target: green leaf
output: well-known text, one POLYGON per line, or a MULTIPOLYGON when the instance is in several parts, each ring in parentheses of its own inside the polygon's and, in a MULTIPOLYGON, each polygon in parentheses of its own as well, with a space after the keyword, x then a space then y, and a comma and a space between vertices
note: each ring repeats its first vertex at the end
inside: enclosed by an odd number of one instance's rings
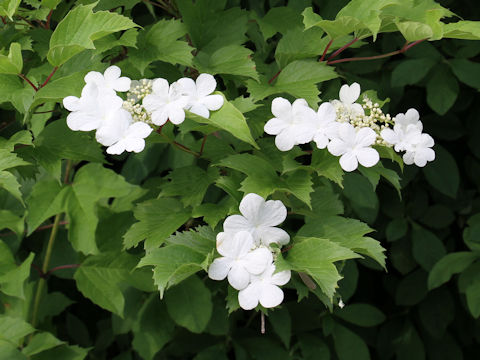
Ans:
POLYGON ((418 226, 413 227, 412 237, 413 249, 412 247, 413 256, 418 263, 427 271, 431 270, 434 264, 446 254, 446 250, 441 240, 431 232, 425 229, 418 226))
POLYGON ((60 345, 64 344, 64 342, 59 340, 50 333, 46 332, 42 332, 35 334, 29 342, 27 346, 22 349, 22 353, 27 356, 31 356, 52 348, 56 347, 60 345))
POLYGON ((451 154, 441 146, 436 145, 435 149, 436 153, 436 157, 435 161, 429 164, 423 170, 424 174, 429 184, 443 194, 455 199, 459 187, 460 179, 459 171, 455 160, 451 154))
POLYGON ((213 307, 210 290, 205 285, 197 276, 191 276, 186 280, 173 288, 166 293, 165 297, 168 313, 177 324, 195 333, 200 333, 204 331, 211 317, 213 307))
POLYGON ((369 304, 357 303, 347 305, 345 308, 335 310, 335 315, 344 320, 348 322, 359 326, 366 327, 371 327, 376 326, 384 322, 386 318, 384 314, 379 310, 375 307, 369 304))
POLYGON ((282 34, 286 33, 291 29, 297 26, 302 26, 302 21, 301 16, 293 9, 289 7, 272 7, 263 18, 257 20, 259 26, 265 40, 267 40, 273 36, 278 32, 282 34))
POLYGON ((85 72, 84 71, 80 72, 76 72, 67 76, 62 77, 50 82, 45 86, 39 89, 35 94, 34 101, 31 106, 32 108, 42 103, 47 102, 57 102, 61 103, 63 99, 68 96, 80 96, 82 90, 85 84, 84 80, 85 72))
MULTIPOLYGON (((204 118, 191 113, 187 113, 187 117, 199 123, 212 125, 220 129, 227 131, 237 138, 258 148, 258 146, 252 136, 248 125, 244 116, 232 103, 227 101, 224 96, 224 105, 217 111, 212 112, 209 119, 204 118)), ((223 95, 221 93, 216 93, 223 95)))
POLYGON ((166 243, 169 244, 186 246, 187 247, 206 256, 213 253, 216 247, 216 233, 209 227, 205 226, 201 226, 196 228, 181 232, 177 232, 173 235, 167 238, 166 243))
POLYGON ((86 297, 99 306, 120 316, 123 317, 125 300, 119 285, 123 282, 127 281, 130 275, 130 271, 135 267, 137 261, 136 258, 126 253, 107 252, 99 255, 89 256, 80 266, 75 273, 74 278, 76 282, 78 290, 86 297))
POLYGON ((137 25, 128 18, 112 12, 104 11, 93 13, 92 9, 96 6, 96 3, 88 5, 81 5, 70 11, 57 26, 50 39, 50 47, 47 57, 48 61, 54 66, 59 66, 75 55, 86 49, 95 49, 93 41, 115 32, 132 28, 137 25))
POLYGON ((45 351, 35 356, 35 360, 49 360, 53 359, 72 360, 81 360, 85 359, 89 351, 88 349, 85 349, 75 345, 61 345, 45 351))
POLYGON ((51 179, 47 179, 36 182, 26 200, 27 208, 28 209, 26 217, 26 221, 28 228, 27 236, 28 236, 47 219, 63 211, 64 205, 62 202, 65 198, 62 196, 58 196, 62 188, 58 181, 51 179))
POLYGON ((172 198, 161 198, 144 202, 136 206, 134 212, 135 218, 140 222, 134 223, 124 236, 124 245, 127 249, 138 245, 141 241, 145 240, 145 248, 150 249, 158 247, 173 233, 190 218, 190 212, 184 207, 180 201, 172 198))
POLYGON ((318 45, 321 40, 324 32, 318 28, 313 28, 306 30, 302 28, 298 27, 287 32, 278 43, 275 53, 275 57, 280 69, 282 69, 293 61, 308 58, 313 58, 322 53, 323 49, 318 45))
MULTIPOLYGON (((15 261, 0 261, 1 270, 0 275, 0 290, 7 295, 17 297, 21 299, 25 299, 24 284, 27 279, 30 275, 31 267, 34 257, 34 253, 30 253, 28 257, 24 260, 22 264, 18 266, 16 265, 15 261)), ((5 248, 3 241, 0 246, 5 248)))
POLYGON ((313 28, 311 27, 317 26, 317 25, 323 18, 319 15, 314 12, 312 8, 313 7, 307 7, 302 13, 303 19, 303 23, 306 29, 313 28))
POLYGON ((462 82, 469 86, 470 86, 476 89, 480 89, 480 76, 478 75, 480 72, 480 64, 470 61, 466 59, 452 59, 449 63, 455 76, 462 82))
POLYGON ((20 78, 16 75, 0 74, 0 82, 2 85, 0 88, 0 103, 12 101, 12 99, 17 93, 22 91, 24 88, 20 78))
POLYGON ((86 254, 94 254, 99 252, 95 240, 95 233, 98 222, 98 217, 96 207, 99 201, 113 197, 117 198, 129 195, 137 190, 137 186, 127 183, 122 176, 118 175, 111 170, 104 168, 99 164, 90 163, 82 167, 76 174, 74 180, 73 185, 64 188, 59 196, 64 196, 66 209, 66 212, 69 218, 69 239, 75 249, 86 254))
POLYGON ((427 81, 427 103, 434 111, 440 115, 444 115, 453 105, 458 97, 459 89, 458 82, 447 67, 443 65, 437 65, 433 70, 433 76, 427 81))
POLYGON ((397 172, 393 170, 383 167, 382 163, 379 163, 374 166, 368 168, 361 166, 359 168, 360 172, 365 176, 366 176, 373 186, 374 191, 375 190, 381 177, 387 180, 397 191, 400 198, 401 196, 401 191, 400 178, 397 172))
POLYGON ((23 204, 23 200, 21 191, 20 190, 20 185, 16 177, 11 173, 7 171, 0 171, 0 188, 3 188, 10 193, 23 204))
POLYGON ((472 316, 477 320, 480 316, 480 281, 475 281, 468 286, 465 292, 468 307, 472 316))
POLYGON ((344 172, 340 166, 338 158, 330 154, 327 149, 319 150, 315 149, 312 155, 311 167, 314 168, 318 175, 325 177, 330 180, 336 183, 341 187, 343 187, 343 180, 344 172))
POLYGON ((248 90, 252 97, 257 100, 261 100, 268 96, 276 94, 286 93, 298 98, 304 98, 311 106, 315 106, 318 102, 318 96, 320 92, 317 87, 317 84, 338 77, 333 67, 325 65, 325 63, 312 60, 298 60, 290 63, 281 71, 279 76, 271 85, 267 83, 266 79, 262 79, 261 84, 251 80, 247 81, 248 90))
POLYGON ((368 179, 367 178, 356 173, 350 173, 345 175, 344 184, 344 194, 351 202, 352 207, 361 220, 371 223, 376 219, 378 213, 379 205, 378 198, 368 179))
POLYGON ((2 210, 4 209, 0 210, 0 229, 9 229, 16 233, 18 237, 23 235, 24 227, 24 220, 23 218, 18 216, 12 212, 8 210, 2 210))
POLYGON ((0 340, 4 340, 8 341, 12 343, 17 343, 19 340, 35 331, 35 330, 30 324, 19 318, 16 318, 3 315, 0 314, 0 340))
POLYGON ((11 21, 13 18, 13 16, 16 12, 21 2, 21 0, 1 0, 0 3, 0 16, 7 16, 11 21))
POLYGON ((196 55, 193 62, 198 71, 213 74, 228 74, 249 77, 258 81, 258 74, 256 70, 256 66, 252 59, 252 51, 240 45, 235 45, 227 45, 220 48, 208 51, 204 50, 199 51, 196 55))
POLYGON ((339 360, 369 360, 370 358, 368 347, 365 343, 362 338, 347 328, 336 323, 335 324, 333 330, 333 336, 335 348, 339 360))
POLYGON ((191 67, 193 56, 191 51, 196 50, 188 44, 185 40, 177 40, 184 37, 187 32, 186 26, 179 20, 171 20, 161 20, 155 23, 152 27, 140 32, 137 42, 137 49, 129 49, 129 55, 135 67, 143 74, 147 66, 154 61, 162 61, 170 63, 174 65, 179 64, 191 67))
POLYGON ((133 338, 132 345, 142 358, 147 359, 153 359, 156 353, 162 349, 169 340, 173 337, 175 325, 169 317, 165 307, 165 302, 161 302, 157 294, 151 294, 148 299, 139 310, 133 328, 133 338))
MULTIPOLYGON (((1 55, 0 53, 0 74, 21 74, 23 66, 23 60, 21 52, 21 45, 15 42, 10 44, 9 56, 1 55)), ((0 13, 1 11, 1 4, 0 6, 0 13)))
POLYGON ((435 61, 429 58, 420 58, 418 59, 407 59, 403 60, 396 66, 391 75, 391 83, 394 87, 399 86, 412 85, 416 84, 424 78, 433 66, 435 63, 435 61))
POLYGON ((408 224, 405 218, 397 218, 389 222, 386 229, 386 235, 387 241, 392 242, 400 239, 406 235, 408 228, 408 224))
POLYGON ((443 37, 448 38, 462 39, 469 40, 480 40, 480 21, 459 21, 447 24, 442 27, 444 32, 443 37))
POLYGON ((331 300, 337 286, 338 281, 342 278, 339 274, 333 262, 338 261, 360 257, 349 249, 327 239, 312 238, 298 238, 294 240, 292 248, 289 251, 286 260, 293 270, 309 274, 319 285, 321 289, 328 297, 331 300))
POLYGON ((160 297, 163 297, 164 290, 169 287, 177 284, 204 268, 203 264, 206 258, 203 254, 195 250, 188 246, 182 245, 171 245, 154 249, 148 252, 139 262, 138 267, 149 266, 154 266, 153 273, 153 278, 155 283, 158 287, 160 293, 160 297))
POLYGON ((480 258, 479 254, 472 252, 456 252, 454 253, 450 253, 441 258, 438 262, 435 263, 430 272, 428 278, 428 287, 430 290, 438 287, 449 281, 451 277, 455 274, 461 273, 467 268, 476 260, 480 258))
POLYGON ((305 360, 330 359, 330 350, 327 344, 323 341, 321 337, 314 335, 310 332, 306 332, 298 339, 303 358, 305 360))
POLYGON ((17 348, 17 347, 10 342, 0 339, 0 360, 27 360, 27 357, 22 354, 17 348))
POLYGON ((268 314, 268 319, 272 325, 273 329, 278 335, 287 349, 290 347, 290 343, 292 332, 292 320, 289 311, 285 308, 279 308, 268 314))
POLYGON ((395 23, 398 29, 402 34, 407 41, 411 42, 424 39, 428 39, 433 37, 434 33, 431 27, 425 24, 419 22, 409 21, 400 21, 395 23))

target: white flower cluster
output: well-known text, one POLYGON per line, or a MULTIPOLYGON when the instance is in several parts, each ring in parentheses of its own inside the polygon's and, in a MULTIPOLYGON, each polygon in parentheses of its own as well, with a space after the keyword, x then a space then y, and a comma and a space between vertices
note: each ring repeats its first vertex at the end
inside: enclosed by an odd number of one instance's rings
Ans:
POLYGON ((280 200, 266 200, 257 194, 249 193, 242 199, 239 208, 242 215, 234 215, 227 217, 223 225, 224 231, 217 235, 217 251, 221 256, 213 261, 208 270, 208 274, 211 279, 220 280, 227 278, 231 286, 239 291, 238 296, 239 305, 246 310, 254 309, 259 303, 266 308, 271 308, 277 306, 283 301, 284 295, 279 286, 284 285, 290 280, 291 272, 287 270, 275 273, 274 252, 271 245, 275 243, 280 247, 290 241, 289 234, 276 226, 283 222, 287 215, 287 209, 280 200))
POLYGON ((93 71, 89 72, 84 79, 86 84, 82 91, 81 97, 69 96, 63 99, 63 103, 66 109, 72 112, 67 116, 67 124, 72 131, 89 131, 96 130, 96 138, 98 142, 107 147, 107 154, 120 154, 125 151, 132 152, 141 152, 145 146, 145 139, 153 130, 152 125, 163 126, 168 120, 177 125, 183 122, 185 118, 185 110, 209 119, 210 111, 222 108, 224 100, 222 95, 211 95, 215 90, 217 84, 213 76, 208 74, 200 74, 195 81, 189 78, 183 78, 169 85, 166 79, 159 78, 152 80, 131 81, 128 77, 120 77, 122 71, 116 66, 110 66, 103 74, 93 71), (123 100, 116 92, 127 92, 127 100, 123 100))
POLYGON ((276 135, 275 142, 278 149, 282 151, 288 151, 296 145, 304 144, 314 141, 319 149, 327 149, 332 155, 339 156, 342 169, 349 172, 357 169, 359 163, 366 167, 373 167, 380 159, 378 151, 374 149, 373 145, 390 146, 394 145, 395 151, 407 151, 402 158, 406 164, 415 164, 422 167, 426 165, 427 161, 434 161, 435 153, 431 148, 434 144, 433 139, 427 134, 422 133, 422 124, 419 120, 418 112, 414 109, 408 110, 406 114, 399 114, 392 119, 389 114, 384 114, 378 104, 365 97, 362 104, 357 103, 361 91, 359 83, 354 83, 350 86, 344 85, 340 88, 339 99, 320 104, 317 112, 310 108, 304 99, 297 99, 292 104, 286 99, 279 97, 275 98, 272 103, 272 112, 275 117, 269 120, 265 125, 264 129, 267 134, 276 135), (393 124, 393 131, 389 126, 393 124))

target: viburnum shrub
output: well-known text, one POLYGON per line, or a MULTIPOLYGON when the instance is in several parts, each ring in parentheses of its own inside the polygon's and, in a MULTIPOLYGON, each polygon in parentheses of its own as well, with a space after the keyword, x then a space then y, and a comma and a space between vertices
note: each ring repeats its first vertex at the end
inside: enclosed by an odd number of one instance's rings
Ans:
MULTIPOLYGON (((0 2, 0 89, 1 117, 0 228, 7 229, 0 241, 0 359, 168 359, 177 358, 220 359, 233 354, 239 359, 286 358, 272 340, 255 342, 265 331, 266 317, 284 344, 288 358, 329 358, 330 347, 339 359, 364 359, 370 356, 364 340, 340 323, 335 323, 329 313, 341 317, 362 310, 349 305, 349 284, 358 278, 355 261, 361 258, 368 268, 386 271, 386 251, 376 236, 373 219, 369 216, 370 198, 382 178, 396 191, 400 200, 404 165, 422 168, 436 162, 435 139, 425 131, 421 118, 425 110, 412 103, 401 109, 379 96, 380 84, 350 75, 341 66, 398 56, 442 38, 480 40, 480 23, 456 19, 452 12, 431 0, 347 0, 336 14, 322 13, 319 3, 307 1, 222 1, 204 0, 86 1, 4 0, 0 2), (313 307, 317 312, 293 346, 289 344, 293 314, 313 307), (375 54, 370 46, 383 36, 396 36, 406 44, 384 54, 375 54), (323 316, 323 335, 318 332, 318 343, 309 338, 323 316), (200 333, 189 349, 181 349, 182 339, 197 337, 200 333), (250 331, 256 327, 255 314, 259 314, 259 333, 250 331)), ((365 304, 366 317, 385 317, 380 311, 365 304)))

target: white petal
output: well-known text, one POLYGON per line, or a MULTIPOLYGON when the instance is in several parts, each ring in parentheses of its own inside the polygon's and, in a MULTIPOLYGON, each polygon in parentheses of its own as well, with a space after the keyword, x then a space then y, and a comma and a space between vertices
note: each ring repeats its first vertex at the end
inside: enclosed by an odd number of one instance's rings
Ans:
POLYGON ((416 152, 411 151, 407 151, 403 156, 403 160, 405 164, 410 165, 414 163, 415 153, 416 152))
POLYGON ((290 116, 292 107, 289 101, 284 98, 280 97, 276 97, 272 102, 271 109, 273 115, 278 118, 284 118, 290 116))
POLYGON ((70 111, 75 111, 80 110, 80 102, 78 97, 74 96, 68 96, 63 99, 63 104, 66 109, 70 111))
POLYGON ((237 290, 241 290, 247 287, 250 281, 250 274, 243 266, 239 266, 234 264, 228 274, 228 281, 233 288, 237 290))
POLYGON ((315 133, 314 126, 314 122, 309 122, 311 123, 306 123, 304 124, 291 126, 288 130, 285 131, 285 133, 290 133, 290 136, 293 137, 294 141, 296 145, 308 143, 312 141, 314 133, 315 133))
POLYGON ((131 79, 127 77, 121 77, 114 81, 114 90, 121 92, 125 92, 129 90, 131 85, 131 79))
POLYGON ((241 202, 240 201, 239 209, 243 216, 251 223, 256 223, 264 208, 265 203, 265 199, 257 194, 253 193, 248 193, 250 194, 245 195, 241 202))
POLYGON ((182 78, 176 81, 182 88, 184 93, 189 95, 192 96, 196 96, 197 94, 197 88, 194 80, 190 78, 182 78))
POLYGON ((291 136, 291 135, 285 128, 285 130, 278 134, 275 139, 275 144, 280 151, 288 151, 292 149, 295 144, 295 138, 291 136))
POLYGON ((239 306, 245 310, 249 310, 253 309, 257 306, 259 301, 258 297, 261 289, 261 285, 258 281, 250 284, 244 289, 240 291, 238 295, 239 306))
POLYGON ((281 304, 284 298, 284 294, 282 290, 278 286, 271 284, 266 284, 262 286, 260 295, 259 297, 259 301, 262 306, 266 308, 271 308, 277 306, 281 304))
POLYGON ((341 123, 338 127, 338 133, 340 138, 348 144, 353 144, 355 141, 356 135, 356 131, 354 126, 349 123, 341 123))
POLYGON ((185 117, 185 113, 183 109, 179 107, 173 106, 171 107, 169 107, 168 111, 169 119, 172 123, 176 125, 180 124, 184 121, 185 117))
POLYGON ((210 95, 203 98, 203 102, 208 109, 211 110, 215 111, 219 109, 223 106, 224 102, 224 100, 223 96, 218 94, 213 94, 215 95, 210 95))
POLYGON ((121 74, 121 70, 118 66, 112 65, 106 69, 104 73, 104 77, 107 82, 112 82, 119 78, 121 74))
POLYGON ((168 118, 168 113, 165 108, 152 112, 151 116, 152 122, 152 123, 158 126, 164 125, 167 122, 168 118))
POLYGON ((369 146, 373 144, 374 144, 375 140, 376 140, 377 136, 374 130, 373 129, 364 127, 358 130, 355 137, 355 143, 363 147, 369 146))
POLYGON ((357 158, 352 152, 348 152, 341 156, 340 161, 339 161, 342 168, 344 170, 348 172, 354 171, 358 167, 358 163, 357 158))
POLYGON ((128 128, 127 132, 129 137, 140 138, 145 138, 149 136, 153 129, 148 125, 145 123, 140 122, 136 122, 136 123, 131 124, 128 128))
POLYGON ((427 163, 429 161, 433 161, 435 158, 435 153, 432 149, 428 148, 423 148, 425 149, 419 149, 421 150, 415 152, 414 161, 416 165, 420 167, 424 167, 427 163))
POLYGON ((325 121, 326 122, 334 121, 336 117, 336 112, 334 106, 328 102, 323 102, 319 107, 317 113, 317 117, 321 120, 325 121))
POLYGON ((349 106, 352 113, 358 115, 364 115, 364 110, 361 104, 355 103, 349 106))
POLYGON ((252 224, 244 217, 240 215, 231 215, 226 218, 224 222, 223 227, 225 232, 235 233, 241 231, 247 231, 251 232, 252 228, 252 224))
POLYGON ((413 108, 409 108, 405 114, 405 118, 406 118, 408 123, 410 124, 414 124, 418 122, 420 118, 419 112, 415 109, 413 108))
POLYGON ((169 86, 168 81, 162 78, 159 78, 155 79, 152 85, 152 89, 155 94, 155 95, 166 96, 168 95, 169 91, 169 86))
POLYGON ((265 133, 269 134, 270 135, 276 135, 278 134, 285 129, 288 125, 288 123, 278 118, 272 118, 265 124, 264 129, 265 133))
POLYGON ((103 75, 99 72, 95 71, 91 71, 85 75, 84 79, 85 83, 90 84, 88 83, 103 84, 105 80, 103 75))
POLYGON ((78 131, 89 131, 97 129, 101 124, 101 119, 93 114, 84 112, 77 111, 70 113, 67 117, 67 125, 71 130, 78 131))
POLYGON ((126 152, 133 152, 138 153, 144 150, 145 146, 145 140, 142 138, 127 138, 123 140, 122 140, 124 144, 126 152))
POLYGON ((208 119, 210 114, 208 109, 205 105, 200 103, 195 103, 189 110, 189 111, 195 114, 203 117, 208 119))
POLYGON ((347 104, 353 104, 358 98, 360 94, 360 85, 357 83, 353 83, 353 84, 349 86, 345 84, 345 85, 342 86, 340 90, 339 97, 341 101, 347 104))
POLYGON ((291 271, 289 270, 285 270, 280 272, 279 272, 272 275, 272 284, 280 286, 288 283, 291 277, 291 271))
POLYGON ((428 134, 424 133, 422 134, 421 135, 421 139, 420 144, 424 147, 433 147, 434 145, 434 139, 428 134))
POLYGON ((257 223, 266 226, 276 226, 283 222, 286 218, 287 214, 287 210, 285 206, 282 201, 278 200, 267 200, 264 204, 259 213, 257 223))
POLYGON ((244 266, 247 271, 252 274, 257 275, 261 274, 273 260, 272 252, 266 248, 257 248, 246 255, 243 259, 244 266))
POLYGON ((388 128, 389 129, 383 129, 380 134, 383 139, 388 143, 394 145, 399 141, 397 133, 393 130, 388 128))
POLYGON ((204 73, 198 76, 196 80, 197 92, 199 96, 206 96, 214 92, 217 85, 215 78, 212 75, 204 73))
POLYGON ((106 152, 109 154, 115 155, 119 155, 123 153, 125 150, 125 145, 123 141, 120 141, 115 144, 107 148, 106 152))
POLYGON ((357 158, 359 163, 365 167, 371 167, 378 163, 379 159, 379 153, 375 149, 368 147, 357 150, 357 158))
POLYGON ((290 241, 290 237, 288 233, 282 229, 274 227, 270 227, 264 226, 265 227, 260 227, 256 230, 256 234, 264 245, 268 246, 272 243, 276 243, 280 245, 285 245, 290 241))
POLYGON ((294 108, 298 109, 303 108, 309 108, 306 100, 302 98, 298 99, 296 99, 292 104, 292 111, 293 109, 294 108))
POLYGON ((232 266, 232 261, 229 259, 224 257, 220 257, 220 258, 215 259, 210 266, 208 270, 208 275, 211 279, 216 280, 221 280, 225 279, 232 266))
POLYGON ((158 109, 160 109, 164 107, 164 103, 159 96, 158 96, 151 94, 147 94, 143 99, 142 103, 144 107, 148 112, 152 112, 158 109))
POLYGON ((231 248, 229 252, 231 254, 236 258, 241 258, 247 255, 253 247, 254 241, 251 234, 247 231, 240 231, 233 236, 233 238, 229 238, 225 240, 222 244, 222 248, 226 248, 227 246, 231 248))
POLYGON ((316 143, 317 147, 317 148, 322 149, 326 148, 329 142, 329 138, 323 133, 318 133, 313 137, 313 141, 316 143))
POLYGON ((327 146, 328 151, 333 155, 335 156, 339 156, 344 154, 349 151, 345 143, 345 142, 340 139, 336 138, 335 138, 331 140, 327 146))

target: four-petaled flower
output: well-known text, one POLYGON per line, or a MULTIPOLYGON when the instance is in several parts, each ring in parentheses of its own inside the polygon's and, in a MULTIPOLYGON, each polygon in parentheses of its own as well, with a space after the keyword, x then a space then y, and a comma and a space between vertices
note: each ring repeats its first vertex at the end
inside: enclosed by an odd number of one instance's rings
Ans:
POLYGON ((327 147, 329 141, 337 135, 339 123, 336 120, 336 113, 335 109, 332 104, 327 102, 321 104, 317 112, 316 121, 312 124, 313 128, 313 140, 316 144, 319 149, 323 149, 327 147))
POLYGON ((223 256, 214 260, 210 266, 208 272, 210 278, 214 280, 224 280, 228 275, 228 281, 232 287, 238 290, 242 290, 249 284, 251 275, 258 275, 262 273, 273 260, 271 251, 264 247, 260 247, 252 250, 254 246, 254 242, 250 232, 242 231, 235 234, 219 233, 217 237, 217 251, 223 256))
POLYGON ((430 148, 434 146, 434 141, 432 137, 427 134, 423 133, 417 135, 412 146, 403 156, 403 160, 405 164, 410 165, 414 163, 420 167, 424 167, 429 161, 433 161, 435 158, 435 153, 433 149, 430 148))
POLYGON ((232 215, 226 218, 224 225, 224 231, 232 233, 243 231, 248 231, 252 236, 254 241, 257 246, 261 244, 268 246, 272 243, 276 243, 280 245, 286 244, 290 241, 290 237, 287 232, 282 229, 275 227, 284 221, 287 215, 287 209, 281 201, 277 200, 271 200, 265 201, 265 199, 255 193, 250 193, 243 198, 240 204, 239 208, 242 215, 232 215))
POLYGON ((278 286, 285 285, 290 280, 291 276, 290 270, 285 270, 274 274, 276 268, 274 264, 270 264, 262 274, 258 275, 252 275, 250 284, 244 289, 239 292, 238 296, 239 304, 243 309, 248 310, 254 309, 259 303, 265 308, 271 308, 279 305, 283 301, 284 295, 283 291, 278 286))
POLYGON ((183 78, 178 80, 178 83, 182 86, 184 93, 188 95, 188 102, 186 106, 186 109, 195 114, 209 119, 210 111, 214 111, 219 109, 223 106, 224 100, 222 95, 217 94, 211 95, 214 92, 217 85, 215 78, 209 74, 200 74, 195 82, 192 78, 183 78))
POLYGON ((103 75, 99 72, 95 71, 89 71, 84 78, 85 83, 88 84, 92 83, 96 85, 100 91, 114 95, 116 91, 122 92, 129 91, 131 83, 131 79, 127 77, 120 77, 121 71, 118 66, 113 65, 106 69, 103 75))
POLYGON ((278 149, 282 151, 288 151, 295 145, 309 143, 312 139, 312 125, 316 120, 316 112, 310 108, 304 99, 297 99, 292 104, 287 100, 278 96, 272 102, 271 111, 275 117, 271 119, 265 124, 264 129, 267 134, 276 135, 275 139, 275 143, 278 149))
POLYGON ((350 85, 344 84, 341 88, 339 94, 339 100, 333 100, 332 103, 336 109, 338 109, 341 114, 345 114, 351 116, 359 115, 363 115, 364 111, 361 104, 356 103, 357 99, 359 98, 361 89, 359 84, 355 82, 349 86, 350 85))
POLYGON ((143 105, 146 110, 151 113, 152 123, 158 126, 164 125, 168 120, 177 125, 183 122, 185 118, 185 113, 184 109, 188 103, 189 97, 184 94, 182 86, 177 82, 173 83, 169 85, 167 80, 160 78, 155 80, 152 85, 152 93, 145 96, 143 100, 143 105))
POLYGON ((369 146, 375 143, 376 137, 376 133, 370 128, 361 128, 357 131, 355 127, 348 123, 341 123, 338 129, 338 137, 331 140, 328 146, 328 151, 335 156, 341 156, 340 160, 340 164, 343 170, 349 172, 357 169, 359 163, 366 167, 374 166, 379 160, 379 153, 369 146))

